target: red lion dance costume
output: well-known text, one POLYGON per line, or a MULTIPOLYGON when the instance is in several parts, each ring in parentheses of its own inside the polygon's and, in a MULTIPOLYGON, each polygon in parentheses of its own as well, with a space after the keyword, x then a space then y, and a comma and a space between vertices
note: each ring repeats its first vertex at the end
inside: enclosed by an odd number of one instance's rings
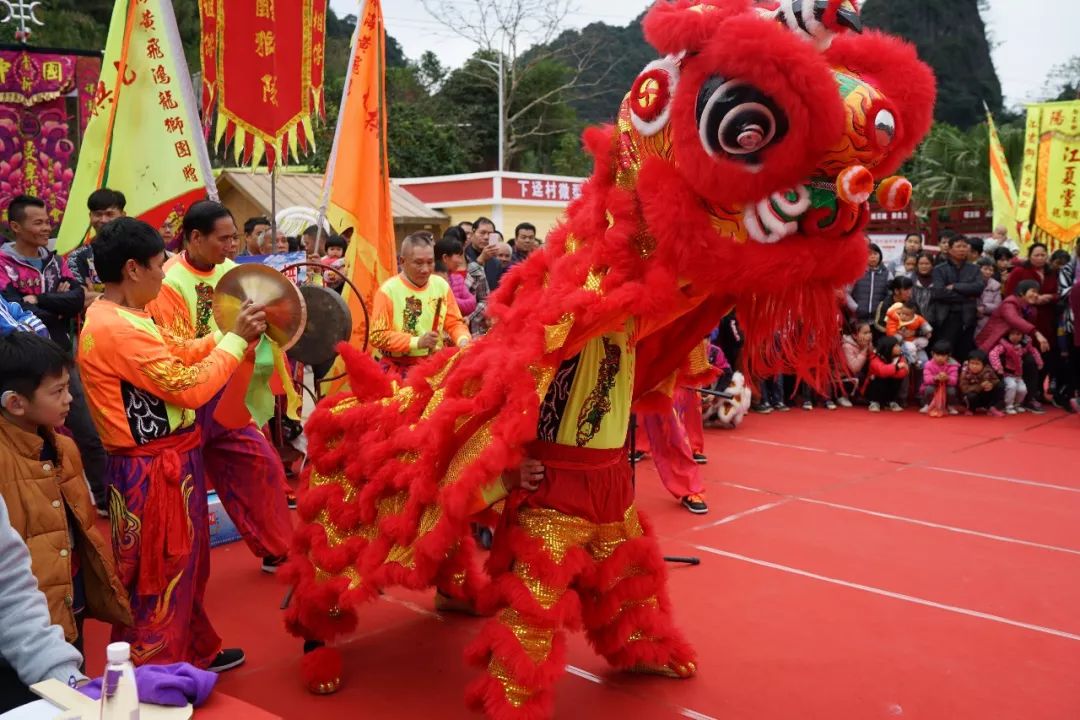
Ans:
MULTIPOLYGON (((368 357, 346 350, 352 392, 324 400, 307 425, 311 462, 298 508, 303 522, 286 575, 296 588, 286 621, 293 634, 323 643, 355 629, 358 606, 389 586, 428 587, 497 611, 467 654, 487 671, 467 690, 469 704, 498 719, 550 717, 555 680, 564 673, 566 630, 583 628, 593 647, 616 667, 687 678, 695 672, 695 653, 673 625, 661 552, 635 504, 624 444, 631 404, 670 381, 702 338, 732 306, 738 307, 752 361, 762 370, 793 369, 809 381, 823 385, 837 328, 836 291, 865 269, 867 201, 873 191, 886 209, 906 206, 912 186, 893 174, 930 127, 935 90, 932 74, 906 43, 861 28, 857 9, 845 0, 786 0, 769 7, 746 0, 679 0, 656 3, 644 20, 646 38, 664 57, 645 67, 622 104, 615 125, 587 131, 584 142, 595 158, 595 173, 541 252, 507 275, 490 308, 495 327, 462 351, 448 350, 417 366, 402 385, 382 375, 368 357), (501 473, 514 471, 527 456, 544 462, 546 477, 537 493, 511 493, 485 574, 478 566, 468 521, 501 473)), ((333 692, 341 681, 339 651, 323 647, 305 656, 305 676, 312 691, 333 692)))

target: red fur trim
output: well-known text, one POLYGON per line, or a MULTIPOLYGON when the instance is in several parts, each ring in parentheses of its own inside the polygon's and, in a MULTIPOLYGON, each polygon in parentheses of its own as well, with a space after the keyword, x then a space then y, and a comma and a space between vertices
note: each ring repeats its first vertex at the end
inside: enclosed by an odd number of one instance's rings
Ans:
POLYGON ((488 673, 471 683, 466 691, 466 706, 478 711, 483 711, 494 720, 546 720, 552 716, 554 696, 552 688, 565 671, 566 641, 563 632, 553 635, 551 652, 545 660, 534 664, 511 631, 496 621, 491 621, 466 651, 466 657, 470 664, 487 667, 494 655, 518 684, 531 690, 534 695, 518 709, 507 701, 502 684, 488 673))
POLYGON ((749 0, 676 0, 672 2, 656 2, 643 20, 644 34, 649 43, 663 54, 675 54, 685 51, 695 51, 720 33, 719 27, 723 20, 733 15, 748 11, 752 4, 749 0))
POLYGON ((881 91, 898 113, 898 134, 884 160, 874 168, 875 178, 884 178, 896 172, 929 130, 932 123, 936 91, 936 83, 933 73, 927 65, 919 60, 913 46, 904 41, 869 29, 861 34, 847 33, 836 37, 825 55, 830 63, 845 68, 861 77, 881 91))
POLYGON ((306 688, 311 692, 318 694, 330 694, 327 690, 328 686, 339 686, 343 676, 343 660, 340 651, 327 647, 320 647, 304 655, 301 664, 301 674, 306 688))

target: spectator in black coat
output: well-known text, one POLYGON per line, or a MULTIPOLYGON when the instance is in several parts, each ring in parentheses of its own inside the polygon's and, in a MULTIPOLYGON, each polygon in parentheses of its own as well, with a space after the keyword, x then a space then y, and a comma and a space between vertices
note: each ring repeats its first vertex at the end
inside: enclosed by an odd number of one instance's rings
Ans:
POLYGON ((974 336, 977 319, 977 303, 986 284, 977 266, 970 262, 970 244, 964 236, 956 236, 952 241, 946 261, 934 267, 932 286, 932 315, 929 319, 934 329, 934 343, 944 339, 951 344, 956 357, 967 357, 974 345, 974 336))
POLYGON ((851 303, 856 319, 861 320, 868 320, 872 318, 874 310, 889 294, 889 272, 882 262, 882 251, 878 245, 871 243, 869 247, 868 268, 864 275, 853 286, 850 293, 851 303))

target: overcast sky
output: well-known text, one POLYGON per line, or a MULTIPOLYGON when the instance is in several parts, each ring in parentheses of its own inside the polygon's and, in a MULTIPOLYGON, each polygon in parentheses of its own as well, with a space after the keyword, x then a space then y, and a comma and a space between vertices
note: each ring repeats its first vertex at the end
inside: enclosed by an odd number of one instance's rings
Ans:
MULTIPOLYGON (((985 17, 994 45, 993 60, 1009 106, 1038 99, 1046 77, 1051 68, 1080 53, 1080 3, 1076 0, 989 0, 989 11, 985 17)), ((451 68, 460 64, 475 50, 472 46, 438 23, 425 10, 420 0, 382 0, 388 32, 400 42, 409 57, 416 58, 425 50, 431 49, 451 68)), ((569 25, 579 27, 598 21, 622 25, 628 23, 650 4, 647 0, 577 0, 578 10, 568 20, 569 25)), ((330 0, 330 4, 339 15, 357 14, 361 0, 330 0)), ((459 0, 464 7, 474 6, 474 0, 459 0)), ((866 0, 870 2, 886 2, 890 0, 866 0)))

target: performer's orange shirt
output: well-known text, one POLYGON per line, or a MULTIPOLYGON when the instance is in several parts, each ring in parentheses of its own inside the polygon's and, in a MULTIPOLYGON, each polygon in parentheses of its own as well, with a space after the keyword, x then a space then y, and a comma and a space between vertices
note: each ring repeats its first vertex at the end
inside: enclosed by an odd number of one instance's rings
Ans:
POLYGON ((184 340, 157 326, 147 312, 127 308, 100 298, 88 307, 81 336, 78 363, 92 417, 107 450, 137 447, 193 425, 195 410, 213 398, 225 385, 238 366, 249 345, 244 339, 232 333, 211 335, 197 340, 184 340))
POLYGON ((437 275, 432 275, 425 287, 419 288, 409 281, 402 273, 385 282, 375 293, 372 310, 370 344, 382 354, 394 357, 422 357, 431 353, 418 345, 419 338, 436 328, 447 335, 456 346, 464 345, 471 337, 448 282, 437 275))

